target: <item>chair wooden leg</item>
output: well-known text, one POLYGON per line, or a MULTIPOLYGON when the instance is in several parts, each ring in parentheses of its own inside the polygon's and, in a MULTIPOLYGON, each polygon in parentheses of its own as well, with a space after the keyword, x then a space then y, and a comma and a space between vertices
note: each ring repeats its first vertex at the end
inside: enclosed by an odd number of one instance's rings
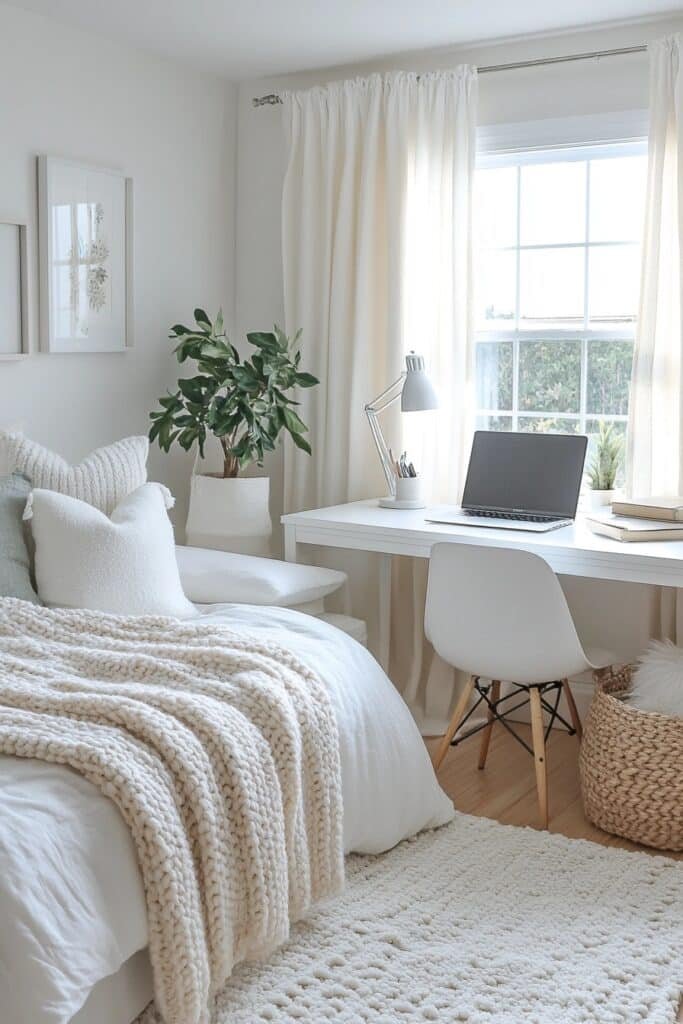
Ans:
POLYGON ((438 749, 433 763, 435 771, 438 771, 448 751, 451 742, 462 720, 465 716, 470 699, 474 688, 475 680, 474 676, 471 675, 458 701, 447 730, 443 737, 438 749))
POLYGON ((540 814, 541 827, 546 830, 548 826, 548 809, 547 772, 543 717, 540 693, 537 687, 530 687, 529 691, 532 733, 538 798, 540 814))
MULTIPOLYGON (((478 765, 478 769, 484 769, 486 763, 491 736, 495 720, 491 710, 489 707, 487 716, 488 722, 482 733, 478 765)), ((491 702, 495 704, 500 698, 500 680, 493 680, 491 688, 491 702)))
POLYGON ((580 718, 571 689, 567 678, 562 680, 563 692, 568 706, 572 725, 580 742, 582 738, 582 726, 580 718))

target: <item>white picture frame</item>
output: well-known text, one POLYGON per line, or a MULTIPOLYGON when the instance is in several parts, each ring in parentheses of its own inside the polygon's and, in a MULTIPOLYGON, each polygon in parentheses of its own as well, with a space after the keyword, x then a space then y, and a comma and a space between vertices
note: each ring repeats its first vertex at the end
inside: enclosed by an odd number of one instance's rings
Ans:
POLYGON ((51 353, 87 353, 124 352, 133 346, 133 182, 121 172, 42 155, 38 160, 40 323, 41 349, 51 353))
POLYGON ((30 353, 30 317, 28 273, 28 236, 27 225, 10 221, 0 221, 0 361, 13 361, 26 358, 30 353))

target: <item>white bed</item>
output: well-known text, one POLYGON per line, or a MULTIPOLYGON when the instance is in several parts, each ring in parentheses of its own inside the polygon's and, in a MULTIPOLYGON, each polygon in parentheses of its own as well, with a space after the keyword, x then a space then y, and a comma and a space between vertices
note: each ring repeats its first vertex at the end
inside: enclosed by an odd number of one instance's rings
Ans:
MULTIPOLYGON (((146 954, 147 930, 143 888, 132 841, 115 805, 72 769, 4 756, 0 760, 0 1000, 2 1024, 129 1024, 151 996, 151 978, 146 954)), ((407 707, 371 655, 352 639, 319 619, 288 609, 238 605, 214 605, 201 608, 204 619, 262 635, 294 650, 301 659, 316 670, 329 689, 339 724, 343 786, 345 851, 379 853, 421 829, 445 823, 453 814, 452 804, 437 784, 423 743, 407 707)))

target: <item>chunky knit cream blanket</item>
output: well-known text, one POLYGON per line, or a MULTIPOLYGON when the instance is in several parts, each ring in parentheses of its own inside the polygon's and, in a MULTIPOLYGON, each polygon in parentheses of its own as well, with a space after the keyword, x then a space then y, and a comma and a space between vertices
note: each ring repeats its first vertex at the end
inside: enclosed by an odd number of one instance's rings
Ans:
POLYGON ((117 804, 133 836, 146 893, 150 949, 157 1005, 167 1024, 206 1024, 211 997, 239 961, 264 957, 288 936, 289 922, 300 918, 315 900, 338 892, 343 885, 342 814, 338 734, 329 698, 317 677, 287 650, 220 626, 155 617, 130 618, 76 610, 49 610, 11 598, 0 600, 0 753, 71 765, 117 804))

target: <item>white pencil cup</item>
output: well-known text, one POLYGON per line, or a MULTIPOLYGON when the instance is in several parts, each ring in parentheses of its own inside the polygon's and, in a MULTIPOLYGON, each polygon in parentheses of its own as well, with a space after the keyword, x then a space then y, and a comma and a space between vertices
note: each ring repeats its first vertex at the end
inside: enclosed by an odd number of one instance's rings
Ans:
POLYGON ((416 509, 425 507, 421 477, 396 478, 396 492, 394 498, 384 498, 380 499, 380 505, 387 508, 406 509, 416 509))
POLYGON ((420 501, 422 498, 422 482, 420 476, 413 477, 397 478, 396 483, 396 494, 395 496, 397 501, 420 501))

